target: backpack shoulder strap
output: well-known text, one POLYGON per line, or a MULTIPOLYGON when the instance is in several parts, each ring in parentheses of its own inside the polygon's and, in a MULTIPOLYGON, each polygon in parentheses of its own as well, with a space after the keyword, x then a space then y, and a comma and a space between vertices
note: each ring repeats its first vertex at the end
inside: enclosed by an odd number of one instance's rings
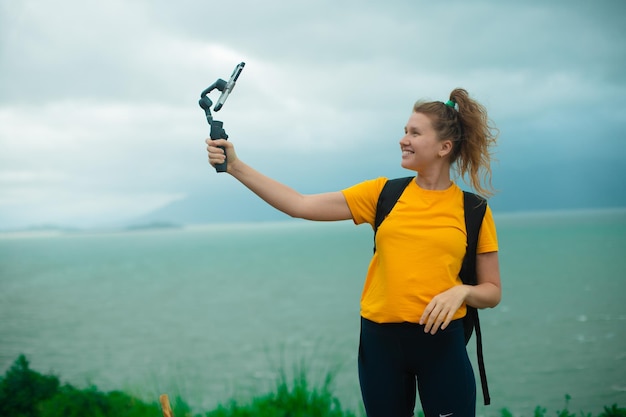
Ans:
POLYGON ((386 182, 379 196, 377 205, 374 228, 375 233, 382 222, 391 211, 406 187, 414 177, 404 177, 390 180, 386 182))
MULTIPOLYGON (((404 177, 390 180, 386 182, 378 198, 374 226, 374 240, 379 227, 383 221, 391 211, 402 194, 405 189, 414 177, 404 177)), ((374 244, 374 252, 377 250, 374 244)))
MULTIPOLYGON (((460 274, 461 279, 464 284, 473 285, 477 285, 476 266, 476 254, 478 242, 478 237, 486 210, 487 204, 485 199, 472 193, 464 191, 464 210, 467 238, 467 248, 460 274)), ((468 306, 466 315, 464 319, 465 343, 467 344, 475 328, 476 332, 476 340, 478 363, 485 406, 490 404, 490 397, 488 388, 484 363, 482 344, 482 337, 477 309, 468 306)))
POLYGON ((476 285, 476 277, 476 253, 479 233, 486 210, 487 204, 485 199, 471 192, 464 191, 464 213, 467 238, 467 248, 461 269, 460 276, 464 284, 476 285))

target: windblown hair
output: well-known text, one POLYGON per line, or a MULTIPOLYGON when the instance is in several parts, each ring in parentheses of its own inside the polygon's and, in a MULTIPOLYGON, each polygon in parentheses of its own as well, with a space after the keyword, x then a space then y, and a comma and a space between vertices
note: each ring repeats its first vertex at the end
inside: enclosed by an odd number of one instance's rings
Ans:
POLYGON ((475 191, 485 197, 492 196, 495 192, 492 185, 491 160, 491 149, 496 143, 499 131, 493 126, 488 118, 487 111, 481 104, 471 98, 466 90, 458 88, 451 91, 450 100, 456 104, 456 109, 440 101, 428 102, 419 101, 414 106, 413 111, 424 114, 430 118, 432 125, 440 140, 451 140, 453 144, 450 160, 460 177, 464 179, 469 176, 470 184, 475 191))

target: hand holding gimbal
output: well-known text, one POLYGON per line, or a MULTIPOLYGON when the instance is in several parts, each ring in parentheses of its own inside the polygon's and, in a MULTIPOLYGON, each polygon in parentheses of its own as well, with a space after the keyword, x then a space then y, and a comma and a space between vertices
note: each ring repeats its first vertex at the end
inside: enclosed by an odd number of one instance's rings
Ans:
MULTIPOLYGON (((211 114, 211 107, 213 103, 207 96, 212 90, 217 89, 222 92, 214 108, 215 112, 219 111, 223 106, 227 98, 234 88, 237 80, 246 63, 242 62, 236 66, 228 82, 221 79, 219 79, 209 87, 202 91, 199 103, 200 106, 205 112, 207 120, 210 126, 210 139, 214 140, 221 139, 228 139, 228 136, 223 128, 223 122, 214 120, 211 114)), ((227 160, 223 163, 215 166, 217 172, 226 172, 227 168, 227 160)))

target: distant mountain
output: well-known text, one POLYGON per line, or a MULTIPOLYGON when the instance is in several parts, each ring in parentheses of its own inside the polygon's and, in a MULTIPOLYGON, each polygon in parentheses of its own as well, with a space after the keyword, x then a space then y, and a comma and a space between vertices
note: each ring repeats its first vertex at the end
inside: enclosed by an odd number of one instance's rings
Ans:
MULTIPOLYGON (((558 168, 549 164, 529 164, 523 168, 500 168, 494 172, 494 185, 499 191, 489 202, 495 212, 531 211, 606 208, 626 207, 626 169, 620 166, 602 165, 594 169, 584 170, 579 162, 575 161, 569 164, 560 164, 558 168)), ((204 189, 192 192, 188 197, 165 206, 133 221, 134 224, 166 223, 187 224, 246 222, 288 220, 288 216, 270 207, 241 185, 220 190, 212 190, 204 189)), ((329 176, 325 178, 318 178, 323 185, 330 184, 326 189, 330 190, 337 187, 337 180, 329 176)), ((300 188, 304 193, 313 188, 309 184, 300 188)), ((399 175, 409 175, 405 171, 399 175)))
POLYGON ((273 221, 289 219, 288 216, 270 207, 255 195, 243 188, 240 188, 217 194, 206 190, 196 192, 181 200, 176 201, 133 221, 139 224, 163 223, 186 224, 227 223, 265 221, 273 221))
POLYGON ((558 166, 550 163, 536 164, 529 163, 526 167, 518 168, 500 169, 494 173, 494 186, 501 191, 489 201, 494 210, 507 212, 514 211, 522 211, 584 209, 626 207, 626 167, 620 164, 607 163, 588 161, 580 161, 560 162, 558 166))

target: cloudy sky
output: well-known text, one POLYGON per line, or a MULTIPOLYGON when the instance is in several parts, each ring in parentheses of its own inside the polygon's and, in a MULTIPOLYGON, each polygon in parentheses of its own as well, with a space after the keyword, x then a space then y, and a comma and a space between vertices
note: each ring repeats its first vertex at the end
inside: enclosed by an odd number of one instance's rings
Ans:
POLYGON ((347 0, 295 1, 127 0, 19 0, 0 0, 0 230, 48 223, 89 227, 127 221, 200 195, 215 199, 214 211, 238 186, 225 174, 216 174, 206 161, 204 140, 209 129, 197 102, 201 91, 219 78, 227 79, 238 62, 247 64, 223 110, 214 114, 224 125, 243 160, 305 192, 336 190, 370 177, 406 175, 399 169, 399 140, 413 103, 421 98, 445 101, 453 88, 462 86, 489 109, 491 117, 501 131, 494 182, 502 192, 502 207, 510 207, 520 186, 542 191, 531 197, 538 201, 566 183, 604 205, 626 205, 626 140, 626 30, 623 24, 626 1, 463 1, 429 2, 414 0, 378 2, 347 0))

